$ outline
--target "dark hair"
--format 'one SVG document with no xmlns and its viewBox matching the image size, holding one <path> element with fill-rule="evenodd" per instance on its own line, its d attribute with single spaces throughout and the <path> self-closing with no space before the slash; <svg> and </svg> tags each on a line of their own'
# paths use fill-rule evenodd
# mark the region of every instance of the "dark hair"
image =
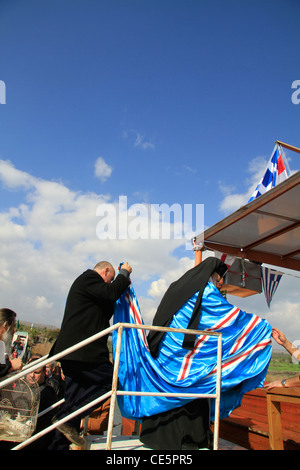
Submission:
<svg viewBox="0 0 300 470">
<path fill-rule="evenodd" d="M 28 361 L 28 363 L 30 363 L 37 360 L 38 359 L 42 358 L 42 355 L 37 353 L 33 355 L 32 355 Z"/>
<path fill-rule="evenodd" d="M 28 361 L 28 364 L 32 363 L 43 357 L 41 354 L 37 353 L 33 355 L 32 355 Z M 44 370 L 42 371 L 46 371 L 46 365 L 45 365 L 40 368 Z"/>
<path fill-rule="evenodd" d="M 7 308 L 1 308 L 0 311 L 0 325 L 7 323 L 10 328 L 12 324 L 13 324 L 17 316 L 17 314 L 13 311 Z"/>
</svg>

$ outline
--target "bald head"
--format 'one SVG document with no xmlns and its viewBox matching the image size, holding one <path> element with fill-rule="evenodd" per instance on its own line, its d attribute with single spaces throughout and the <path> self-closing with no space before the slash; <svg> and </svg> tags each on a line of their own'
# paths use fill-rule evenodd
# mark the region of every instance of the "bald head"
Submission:
<svg viewBox="0 0 300 470">
<path fill-rule="evenodd" d="M 111 263 L 110 263 L 106 261 L 100 261 L 95 265 L 94 270 L 95 271 L 101 276 L 106 283 L 111 283 L 115 276 L 115 271 Z"/>
</svg>

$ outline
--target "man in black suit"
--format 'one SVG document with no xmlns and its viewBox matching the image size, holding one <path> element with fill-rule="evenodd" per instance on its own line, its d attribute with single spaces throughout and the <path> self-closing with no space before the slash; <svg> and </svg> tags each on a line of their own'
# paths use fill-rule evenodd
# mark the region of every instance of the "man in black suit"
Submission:
<svg viewBox="0 0 300 470">
<path fill-rule="evenodd" d="M 71 287 L 67 298 L 65 310 L 60 332 L 56 342 L 50 352 L 50 356 L 58 353 L 109 327 L 109 322 L 114 312 L 114 303 L 123 293 L 130 283 L 129 275 L 133 271 L 128 262 L 124 263 L 116 279 L 114 267 L 108 261 L 100 261 L 93 269 L 89 269 L 80 275 L 74 282 Z M 93 400 L 111 390 L 113 370 L 113 366 L 109 359 L 109 351 L 107 345 L 107 335 L 69 354 L 61 359 L 62 368 L 65 378 L 65 401 L 55 419 L 60 420 Z M 65 450 L 69 448 L 70 441 L 79 445 L 84 445 L 83 439 L 79 436 L 80 422 L 83 416 L 77 416 L 66 423 L 58 426 L 55 438 L 49 448 L 55 450 Z"/>
</svg>

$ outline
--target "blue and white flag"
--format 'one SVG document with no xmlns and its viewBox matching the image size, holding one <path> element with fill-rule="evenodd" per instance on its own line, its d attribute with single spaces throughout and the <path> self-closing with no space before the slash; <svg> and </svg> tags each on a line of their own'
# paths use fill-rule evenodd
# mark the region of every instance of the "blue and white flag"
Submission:
<svg viewBox="0 0 300 470">
<path fill-rule="evenodd" d="M 262 279 L 262 283 L 268 307 L 270 307 L 271 301 L 274 294 L 278 286 L 280 281 L 283 274 L 283 273 L 270 268 L 265 267 L 261 266 Z"/>
<path fill-rule="evenodd" d="M 279 144 L 276 144 L 273 151 L 267 167 L 263 176 L 259 182 L 255 190 L 249 200 L 248 203 L 265 193 L 283 181 L 290 176 L 290 169 L 286 158 L 282 148 Z M 219 258 L 229 266 L 234 262 L 235 258 L 226 254 L 215 251 L 215 256 Z M 267 294 L 265 290 L 266 298 Z"/>
<path fill-rule="evenodd" d="M 161 342 L 158 356 L 153 358 L 149 350 L 145 331 L 133 328 L 124 328 L 122 339 L 119 372 L 119 382 L 118 389 L 123 391 L 214 394 L 216 390 L 217 337 L 204 334 L 197 336 L 193 350 L 182 349 L 184 333 L 166 332 Z M 199 330 L 222 332 L 222 365 L 220 419 L 228 416 L 233 409 L 240 406 L 243 394 L 263 385 L 271 356 L 271 325 L 254 314 L 249 314 L 232 305 L 224 298 L 213 284 L 209 282 L 203 292 Z M 180 397 L 134 396 L 118 396 L 118 402 L 122 416 L 132 419 L 140 419 L 181 406 L 194 398 Z M 114 315 L 114 323 L 121 323 L 143 324 L 138 302 L 132 284 L 117 302 Z M 170 328 L 187 328 L 197 297 L 196 292 L 173 317 Z M 113 331 L 113 347 L 115 355 L 117 331 Z M 214 419 L 214 399 L 211 399 L 211 418 Z"/>
<path fill-rule="evenodd" d="M 276 144 L 272 154 L 265 172 L 248 202 L 250 202 L 271 189 L 289 177 L 290 173 L 289 166 L 284 153 L 282 147 Z"/>
<path fill-rule="evenodd" d="M 264 175 L 255 190 L 248 202 L 250 202 L 265 193 L 290 176 L 290 169 L 284 153 L 282 147 L 276 144 Z M 283 273 L 265 267 L 261 269 L 262 273 L 262 283 L 267 303 L 269 308 L 273 296 L 281 279 Z"/>
</svg>

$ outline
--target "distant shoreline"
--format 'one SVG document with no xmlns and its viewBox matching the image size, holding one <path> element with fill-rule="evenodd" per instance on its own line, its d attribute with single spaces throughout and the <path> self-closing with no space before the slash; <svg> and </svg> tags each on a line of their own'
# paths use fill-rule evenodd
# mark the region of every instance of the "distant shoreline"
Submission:
<svg viewBox="0 0 300 470">
<path fill-rule="evenodd" d="M 28 327 L 29 327 L 32 325 L 37 328 L 39 328 L 43 329 L 43 328 L 51 330 L 56 330 L 60 329 L 60 327 L 52 325 L 48 325 L 40 323 L 32 322 L 25 321 L 20 319 L 19 322 L 24 325 Z"/>
</svg>

